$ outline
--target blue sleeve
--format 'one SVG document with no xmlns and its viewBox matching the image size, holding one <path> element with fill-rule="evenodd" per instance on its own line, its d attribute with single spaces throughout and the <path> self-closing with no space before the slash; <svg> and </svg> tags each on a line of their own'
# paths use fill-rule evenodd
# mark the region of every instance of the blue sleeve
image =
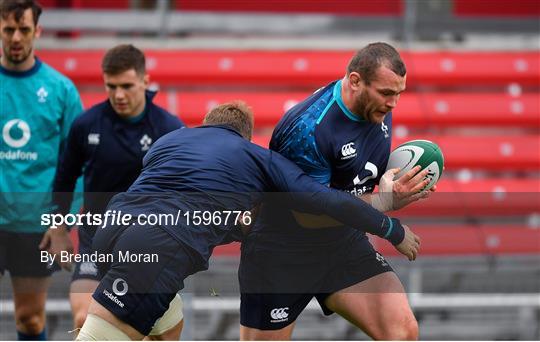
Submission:
<svg viewBox="0 0 540 342">
<path fill-rule="evenodd" d="M 279 153 L 300 167 L 306 173 L 322 184 L 330 184 L 331 176 L 331 168 L 326 155 L 319 148 L 316 139 L 316 131 L 315 116 L 307 116 L 293 122 L 293 123 L 286 127 L 281 123 L 275 131 L 270 142 L 270 149 Z"/>
<path fill-rule="evenodd" d="M 346 192 L 332 189 L 319 183 L 304 173 L 293 163 L 276 153 L 271 152 L 269 170 L 269 175 L 275 188 L 279 192 L 279 201 L 286 201 L 287 205 L 295 209 L 312 213 L 327 215 L 351 227 L 361 226 L 363 231 L 385 238 L 395 245 L 400 243 L 404 237 L 404 230 L 399 221 L 388 217 L 360 199 Z"/>
<path fill-rule="evenodd" d="M 84 138 L 88 135 L 84 133 L 84 128 L 79 119 L 73 124 L 69 133 L 66 145 L 60 156 L 53 185 L 53 201 L 57 212 L 65 215 L 70 212 L 71 203 L 73 199 L 73 193 L 77 179 L 82 173 L 82 169 L 85 161 Z"/>
</svg>

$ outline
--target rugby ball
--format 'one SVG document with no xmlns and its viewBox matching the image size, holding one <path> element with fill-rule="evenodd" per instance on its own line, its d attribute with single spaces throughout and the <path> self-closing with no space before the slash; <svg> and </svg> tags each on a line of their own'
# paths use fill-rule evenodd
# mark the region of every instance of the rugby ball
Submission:
<svg viewBox="0 0 540 342">
<path fill-rule="evenodd" d="M 444 163 L 444 157 L 442 152 L 438 145 L 428 140 L 413 140 L 404 143 L 397 147 L 390 155 L 386 170 L 394 168 L 400 168 L 401 170 L 395 175 L 395 180 L 419 164 L 423 170 L 426 168 L 430 171 L 426 177 L 430 181 L 424 190 L 429 189 L 435 185 L 440 178 L 442 174 Z"/>
</svg>

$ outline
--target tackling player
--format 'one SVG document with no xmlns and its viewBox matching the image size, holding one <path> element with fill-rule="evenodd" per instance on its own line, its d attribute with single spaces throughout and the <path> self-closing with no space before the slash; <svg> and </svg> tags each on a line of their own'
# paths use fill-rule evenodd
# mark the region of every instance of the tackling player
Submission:
<svg viewBox="0 0 540 342">
<path fill-rule="evenodd" d="M 138 263 L 113 261 L 99 269 L 106 273 L 94 293 L 87 320 L 78 336 L 79 340 L 105 340 L 140 339 L 163 321 L 168 321 L 169 303 L 183 287 L 185 278 L 208 267 L 208 261 L 215 246 L 230 242 L 236 227 L 234 220 L 225 220 L 225 211 L 245 211 L 254 208 L 260 201 L 270 198 L 307 212 L 324 213 L 350 225 L 356 222 L 367 222 L 363 229 L 396 243 L 403 240 L 400 252 L 410 255 L 415 254 L 420 246 L 417 237 L 395 219 L 391 219 L 350 194 L 334 190 L 320 184 L 304 174 L 298 167 L 280 155 L 249 142 L 253 125 L 253 114 L 243 103 L 231 103 L 218 106 L 205 116 L 205 126 L 178 130 L 168 134 L 155 143 L 145 157 L 143 171 L 126 193 L 116 195 L 109 204 L 108 209 L 136 216 L 151 213 L 185 213 L 208 212 L 221 218 L 204 223 L 187 220 L 185 215 L 178 216 L 179 222 L 153 225 L 134 222 L 124 226 L 111 226 L 97 231 L 93 245 L 99 253 L 115 255 L 129 252 L 135 255 L 157 254 L 160 263 Z M 269 191 L 287 192 L 282 194 L 264 193 Z"/>
<path fill-rule="evenodd" d="M 107 204 L 114 194 L 126 191 L 140 173 L 144 156 L 154 142 L 163 135 L 184 126 L 179 119 L 152 102 L 156 93 L 146 90 L 150 76 L 146 73 L 144 53 L 132 45 L 119 45 L 107 51 L 102 62 L 103 76 L 108 99 L 92 107 L 74 121 L 68 137 L 66 149 L 61 158 L 57 171 L 54 184 L 54 201 L 60 214 L 68 214 L 70 207 L 76 180 L 84 171 L 84 213 L 104 213 Z M 75 328 L 83 327 L 92 293 L 100 280 L 95 262 L 76 262 L 70 289 L 70 296 Z M 91 243 L 97 227 L 87 225 L 79 226 L 79 255 L 92 253 Z M 65 226 L 47 231 L 44 243 L 54 235 L 61 236 L 69 242 L 68 232 Z M 181 326 L 178 326 L 177 333 L 164 337 L 178 340 Z M 58 254 L 61 250 L 53 249 L 49 253 Z"/>
<path fill-rule="evenodd" d="M 46 340 L 45 321 L 45 303 L 52 270 L 41 262 L 39 246 L 47 227 L 40 226 L 40 213 L 47 212 L 50 206 L 50 194 L 59 153 L 66 139 L 72 122 L 83 110 L 78 92 L 72 82 L 35 56 L 34 45 L 42 30 L 38 22 L 42 10 L 38 3 L 32 0 L 5 0 L 0 2 L 0 33 L 3 53 L 0 62 L 0 127 L 3 135 L 0 141 L 0 208 L 0 276 L 6 270 L 10 272 L 14 295 L 16 326 L 19 340 Z M 67 248 L 64 241 L 55 237 L 50 240 L 51 248 Z"/>
<path fill-rule="evenodd" d="M 255 340 L 268 339 L 286 340 L 291 338 L 295 320 L 314 296 L 326 315 L 336 312 L 375 339 L 391 340 L 416 339 L 418 328 L 402 285 L 389 264 L 373 247 L 362 230 L 369 224 L 360 220 L 351 226 L 331 227 L 337 224 L 319 218 L 287 211 L 277 205 L 264 207 L 253 230 L 244 240 L 239 275 L 241 290 L 241 339 Z M 373 43 L 360 50 L 350 61 L 345 77 L 320 89 L 311 96 L 288 111 L 275 128 L 269 147 L 297 164 L 302 170 L 322 184 L 354 194 L 383 212 L 398 209 L 414 201 L 428 196 L 428 192 L 419 192 L 427 183 L 424 179 L 428 170 L 419 172 L 419 166 L 394 182 L 393 177 L 398 169 L 389 170 L 383 177 L 389 157 L 391 145 L 392 113 L 406 84 L 406 68 L 397 51 L 390 45 L 383 43 Z M 371 194 L 378 183 L 380 188 L 377 194 Z M 315 231 L 303 229 L 312 226 L 321 228 Z M 393 241 L 398 248 L 401 241 Z M 285 313 L 276 317 L 277 311 Z"/>
</svg>

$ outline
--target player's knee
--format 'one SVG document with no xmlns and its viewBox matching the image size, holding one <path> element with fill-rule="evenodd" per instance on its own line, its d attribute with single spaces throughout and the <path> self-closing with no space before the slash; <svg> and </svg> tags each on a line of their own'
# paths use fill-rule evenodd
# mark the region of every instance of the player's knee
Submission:
<svg viewBox="0 0 540 342">
<path fill-rule="evenodd" d="M 240 327 L 240 341 L 259 341 L 263 340 L 268 341 L 280 340 L 282 341 L 291 340 L 292 330 L 292 325 L 278 330 L 260 330 L 252 328 L 248 328 L 243 326 Z"/>
<path fill-rule="evenodd" d="M 33 312 L 22 310 L 16 313 L 16 325 L 18 330 L 23 332 L 29 335 L 36 335 L 40 334 L 43 330 L 45 325 L 45 321 L 43 313 L 38 312 Z"/>
<path fill-rule="evenodd" d="M 156 341 L 172 341 L 170 340 L 176 341 L 180 340 L 182 329 L 183 331 L 183 322 L 184 324 L 183 318 L 177 325 L 162 333 L 158 335 L 150 335 L 146 336 L 145 340 Z"/>
<path fill-rule="evenodd" d="M 404 323 L 401 330 L 401 334 L 402 336 L 398 339 L 403 340 L 418 340 L 418 336 L 419 332 L 418 323 L 414 317 Z"/>
<path fill-rule="evenodd" d="M 78 311 L 80 312 L 75 312 L 73 317 L 74 323 L 74 327 L 77 328 L 82 328 L 87 316 L 87 312 L 85 311 Z"/>
<path fill-rule="evenodd" d="M 419 331 L 418 327 L 418 323 L 414 317 L 409 317 L 396 324 L 396 323 L 387 326 L 375 336 L 372 337 L 377 340 L 417 340 Z"/>
<path fill-rule="evenodd" d="M 170 302 L 169 307 L 165 313 L 155 323 L 152 329 L 148 335 L 148 337 L 157 340 L 175 339 L 175 340 L 179 339 L 180 334 L 183 327 L 183 303 L 182 299 L 179 294 L 176 294 L 172 301 Z"/>
<path fill-rule="evenodd" d="M 128 341 L 132 340 L 123 330 L 113 324 L 98 316 L 92 314 L 88 314 L 87 318 L 83 326 L 76 337 L 76 341 Z"/>
</svg>

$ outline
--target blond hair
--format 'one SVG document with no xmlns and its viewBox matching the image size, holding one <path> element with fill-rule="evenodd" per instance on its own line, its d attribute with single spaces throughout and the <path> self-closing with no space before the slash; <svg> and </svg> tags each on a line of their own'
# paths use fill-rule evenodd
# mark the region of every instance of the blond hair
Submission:
<svg viewBox="0 0 540 342">
<path fill-rule="evenodd" d="M 222 124 L 230 126 L 236 130 L 247 140 L 251 140 L 254 123 L 253 113 L 250 107 L 243 101 L 235 101 L 227 103 L 219 105 L 206 114 L 203 124 L 208 125 L 218 125 Z"/>
</svg>

